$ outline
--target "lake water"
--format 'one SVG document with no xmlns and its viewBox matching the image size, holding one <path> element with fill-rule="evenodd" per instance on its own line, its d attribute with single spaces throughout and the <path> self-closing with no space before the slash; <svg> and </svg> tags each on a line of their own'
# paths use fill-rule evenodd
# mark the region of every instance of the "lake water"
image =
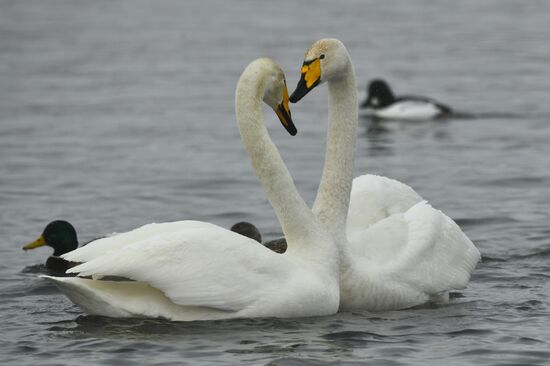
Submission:
<svg viewBox="0 0 550 366">
<path fill-rule="evenodd" d="M 132 365 L 207 364 L 312 365 L 345 364 L 400 365 L 538 365 L 550 363 L 550 69 L 550 1 L 290 1 L 26 1 L 1 0 L 0 5 L 0 363 L 23 365 Z M 262 55 L 274 58 L 286 71 L 289 88 L 295 87 L 304 52 L 314 40 L 328 36 L 344 40 L 354 61 L 362 97 L 369 78 L 385 77 L 398 93 L 429 95 L 477 118 L 415 123 L 360 120 L 356 172 L 386 175 L 409 184 L 434 205 L 456 220 L 484 255 L 463 295 L 447 306 L 378 313 L 340 313 L 330 317 L 299 319 L 265 319 L 183 323 L 153 320 L 118 320 L 87 316 L 51 286 L 25 270 L 28 266 L 44 262 L 50 251 L 44 248 L 24 254 L 20 246 L 36 238 L 47 222 L 60 217 L 74 223 L 82 242 L 107 233 L 125 231 L 146 223 L 191 219 L 208 221 L 227 227 L 243 219 L 257 224 L 267 240 L 281 234 L 274 213 L 262 193 L 240 141 L 233 110 L 234 90 L 239 74 L 250 61 Z M 292 108 L 299 134 L 291 139 L 269 112 L 265 120 L 304 197 L 312 203 L 322 169 L 327 112 L 327 87 L 321 87 Z"/>
</svg>

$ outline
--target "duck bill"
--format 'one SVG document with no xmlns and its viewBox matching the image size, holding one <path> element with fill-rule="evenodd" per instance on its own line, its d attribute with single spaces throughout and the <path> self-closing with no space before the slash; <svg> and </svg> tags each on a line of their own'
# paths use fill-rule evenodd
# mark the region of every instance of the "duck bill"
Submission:
<svg viewBox="0 0 550 366">
<path fill-rule="evenodd" d="M 47 245 L 46 244 L 46 242 L 43 236 L 40 236 L 38 239 L 22 247 L 23 250 L 28 250 L 33 249 Z"/>
<path fill-rule="evenodd" d="M 301 77 L 295 90 L 290 97 L 290 102 L 295 103 L 300 100 L 314 88 L 320 84 L 321 76 L 321 68 L 320 59 L 318 58 L 308 62 L 304 62 L 301 71 Z"/>
<path fill-rule="evenodd" d="M 278 106 L 275 111 L 280 121 L 284 127 L 289 133 L 289 134 L 293 136 L 297 134 L 297 130 L 291 118 L 291 113 L 289 107 L 289 100 L 288 91 L 285 86 L 284 90 L 283 101 Z"/>
</svg>

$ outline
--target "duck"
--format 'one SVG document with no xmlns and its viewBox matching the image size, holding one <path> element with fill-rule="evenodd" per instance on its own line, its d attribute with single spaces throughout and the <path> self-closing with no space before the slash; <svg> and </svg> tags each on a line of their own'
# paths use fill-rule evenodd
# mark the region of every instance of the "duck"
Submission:
<svg viewBox="0 0 550 366">
<path fill-rule="evenodd" d="M 77 233 L 74 227 L 70 222 L 63 220 L 55 220 L 47 224 L 39 238 L 34 241 L 24 245 L 22 249 L 26 251 L 45 246 L 48 246 L 54 249 L 54 253 L 48 257 L 45 263 L 45 268 L 47 273 L 53 274 L 61 276 L 66 276 L 66 270 L 80 263 L 74 262 L 69 262 L 60 256 L 78 248 L 78 242 Z M 253 239 L 261 243 L 261 235 L 256 226 L 246 221 L 242 221 L 233 225 L 229 230 Z M 269 247 L 273 246 L 273 250 L 280 252 L 277 246 L 274 246 L 268 242 L 264 244 Z M 82 244 L 85 245 L 90 242 Z"/>
<path fill-rule="evenodd" d="M 275 252 L 281 254 L 285 252 L 287 247 L 286 238 L 280 238 L 272 240 L 262 243 L 262 237 L 260 232 L 256 226 L 248 222 L 244 221 L 243 222 L 239 222 L 233 225 L 230 230 L 251 238 L 262 244 L 266 247 Z"/>
<path fill-rule="evenodd" d="M 329 117 L 325 161 L 321 180 L 312 210 L 333 236 L 340 252 L 340 311 L 360 310 L 381 311 L 405 309 L 430 303 L 445 304 L 449 302 L 449 293 L 454 290 L 462 290 L 467 286 L 472 272 L 480 259 L 479 250 L 452 219 L 430 205 L 410 187 L 396 180 L 376 175 L 364 175 L 353 179 L 354 163 L 358 124 L 357 92 L 355 74 L 351 58 L 344 44 L 336 39 L 321 39 L 313 44 L 306 53 L 300 72 L 300 79 L 295 90 L 290 97 L 292 104 L 297 102 L 319 85 L 326 83 L 329 91 Z"/>
<path fill-rule="evenodd" d="M 235 101 L 237 122 L 243 143 L 265 194 L 275 212 L 287 241 L 287 251 L 283 254 L 275 253 L 252 239 L 207 222 L 189 220 L 145 225 L 131 231 L 100 239 L 63 255 L 63 259 L 83 263 L 67 270 L 78 277 L 41 276 L 56 285 L 73 302 L 88 314 L 120 318 L 135 317 L 158 318 L 180 321 L 265 317 L 293 317 L 322 316 L 336 313 L 339 305 L 339 256 L 333 238 L 315 216 L 299 194 L 287 169 L 263 122 L 262 107 L 264 102 L 274 110 L 285 129 L 294 136 L 297 132 L 289 110 L 288 95 L 284 73 L 275 62 L 267 58 L 261 58 L 252 62 L 244 69 L 237 84 Z M 106 280 L 114 275 L 118 280 Z"/>
<path fill-rule="evenodd" d="M 262 243 L 262 237 L 260 232 L 256 226 L 249 222 L 245 221 L 241 221 L 236 223 L 230 227 L 230 230 L 250 238 L 254 240 L 259 243 Z"/>
<path fill-rule="evenodd" d="M 63 220 L 54 220 L 46 225 L 38 239 L 23 246 L 24 251 L 30 250 L 44 246 L 48 246 L 54 249 L 53 254 L 47 258 L 45 265 L 46 271 L 49 273 L 63 276 L 68 269 L 78 264 L 61 258 L 62 255 L 76 249 L 78 245 L 77 233 L 73 225 L 67 221 Z"/>
<path fill-rule="evenodd" d="M 366 115 L 382 119 L 413 120 L 419 120 L 438 119 L 448 117 L 452 114 L 452 109 L 448 106 L 426 97 L 413 95 L 395 96 L 387 82 L 382 79 L 375 79 L 370 81 L 367 87 L 367 97 L 360 107 L 365 109 Z"/>
</svg>

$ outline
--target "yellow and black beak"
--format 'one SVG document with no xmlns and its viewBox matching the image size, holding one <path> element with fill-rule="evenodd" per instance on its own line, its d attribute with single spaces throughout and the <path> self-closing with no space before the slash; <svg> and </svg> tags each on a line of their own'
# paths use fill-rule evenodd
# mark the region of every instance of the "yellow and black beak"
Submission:
<svg viewBox="0 0 550 366">
<path fill-rule="evenodd" d="M 47 245 L 47 244 L 43 236 L 41 236 L 36 240 L 22 247 L 23 250 L 28 250 L 33 249 Z"/>
<path fill-rule="evenodd" d="M 289 100 L 288 91 L 286 87 L 286 82 L 285 84 L 283 98 L 282 102 L 278 106 L 275 112 L 283 125 L 288 132 L 293 136 L 297 134 L 297 130 L 291 118 L 291 113 L 289 107 Z"/>
<path fill-rule="evenodd" d="M 290 97 L 290 102 L 295 103 L 302 99 L 307 93 L 320 84 L 321 76 L 321 57 L 305 62 L 304 61 L 301 71 L 301 78 L 295 90 Z"/>
</svg>

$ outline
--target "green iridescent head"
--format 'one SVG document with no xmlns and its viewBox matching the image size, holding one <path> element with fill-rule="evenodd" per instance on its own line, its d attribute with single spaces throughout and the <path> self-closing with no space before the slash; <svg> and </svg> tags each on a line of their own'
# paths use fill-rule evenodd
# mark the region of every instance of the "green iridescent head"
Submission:
<svg viewBox="0 0 550 366">
<path fill-rule="evenodd" d="M 51 246 L 54 250 L 53 256 L 59 256 L 76 249 L 78 246 L 77 234 L 73 226 L 69 222 L 61 220 L 57 220 L 49 223 L 45 228 L 41 236 L 36 240 L 24 246 L 23 249 L 26 250 L 34 249 L 43 246 Z"/>
</svg>

